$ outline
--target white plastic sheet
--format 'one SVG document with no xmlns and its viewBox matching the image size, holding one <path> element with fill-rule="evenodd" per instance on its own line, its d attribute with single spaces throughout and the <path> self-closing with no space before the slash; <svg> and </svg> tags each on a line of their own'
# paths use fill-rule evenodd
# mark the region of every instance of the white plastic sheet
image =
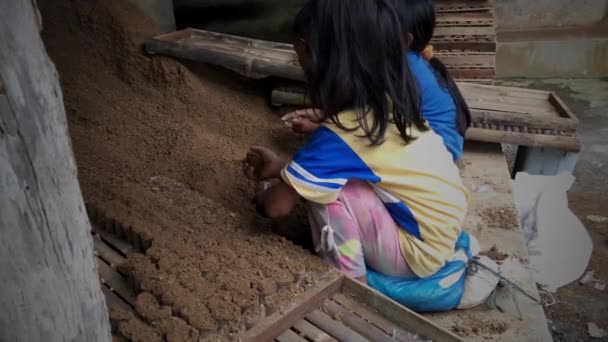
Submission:
<svg viewBox="0 0 608 342">
<path fill-rule="evenodd" d="M 593 247 L 591 239 L 582 223 L 568 208 L 567 192 L 574 182 L 575 178 L 569 172 L 556 176 L 537 176 L 524 173 L 518 173 L 513 186 L 515 201 L 533 269 L 536 282 L 550 291 L 554 292 L 559 288 L 581 277 L 587 268 Z"/>
</svg>

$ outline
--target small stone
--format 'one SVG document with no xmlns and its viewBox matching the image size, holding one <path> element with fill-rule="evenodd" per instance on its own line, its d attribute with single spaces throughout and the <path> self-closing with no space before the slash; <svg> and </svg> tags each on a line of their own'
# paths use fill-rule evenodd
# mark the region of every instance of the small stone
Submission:
<svg viewBox="0 0 608 342">
<path fill-rule="evenodd" d="M 593 338 L 602 338 L 608 336 L 608 334 L 605 330 L 601 328 L 596 324 L 592 322 L 587 323 L 587 324 L 589 336 Z"/>
<path fill-rule="evenodd" d="M 590 215 L 586 217 L 587 219 L 588 220 L 597 223 L 602 223 L 608 221 L 608 217 L 596 215 Z"/>
<path fill-rule="evenodd" d="M 586 285 L 590 283 L 595 280 L 594 273 L 594 272 L 595 271 L 591 270 L 587 272 L 586 272 L 579 282 L 582 285 Z"/>
<path fill-rule="evenodd" d="M 606 288 L 606 282 L 602 281 L 597 281 L 595 284 L 594 288 L 600 291 L 604 291 Z"/>
</svg>

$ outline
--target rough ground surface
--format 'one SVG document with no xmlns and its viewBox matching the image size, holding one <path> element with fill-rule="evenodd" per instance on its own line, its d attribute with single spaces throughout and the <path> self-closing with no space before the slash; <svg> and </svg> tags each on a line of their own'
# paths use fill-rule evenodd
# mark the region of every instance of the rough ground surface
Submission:
<svg viewBox="0 0 608 342">
<path fill-rule="evenodd" d="M 545 308 L 550 322 L 551 331 L 556 341 L 582 341 L 591 340 L 586 323 L 593 322 L 608 332 L 608 290 L 595 289 L 595 283 L 608 281 L 608 222 L 598 223 L 586 219 L 591 215 L 608 216 L 608 141 L 606 137 L 608 132 L 608 80 L 579 79 L 565 80 L 558 79 L 537 81 L 513 80 L 507 84 L 556 91 L 580 119 L 580 134 L 584 147 L 574 174 L 577 179 L 569 194 L 570 207 L 586 227 L 593 241 L 594 249 L 588 270 L 592 270 L 597 280 L 585 285 L 575 282 L 558 290 L 552 299 L 556 303 Z"/>
<path fill-rule="evenodd" d="M 253 186 L 240 175 L 240 161 L 249 145 L 256 144 L 271 145 L 287 155 L 298 144 L 279 122 L 277 114 L 268 109 L 263 96 L 264 83 L 249 83 L 229 73 L 206 67 L 197 67 L 195 73 L 176 61 L 158 56 L 150 59 L 141 51 L 141 43 L 156 33 L 155 26 L 124 0 L 57 1 L 38 1 L 44 21 L 43 37 L 48 51 L 60 74 L 74 152 L 79 168 L 79 177 L 85 199 L 105 214 L 129 225 L 135 233 L 152 240 L 151 247 L 141 254 L 130 255 L 125 269 L 139 293 L 135 313 L 126 313 L 112 307 L 112 323 L 117 334 L 134 341 L 187 341 L 225 339 L 241 332 L 280 307 L 290 304 L 294 297 L 328 271 L 327 267 L 305 250 L 268 231 L 267 225 L 255 217 L 249 204 Z"/>
</svg>

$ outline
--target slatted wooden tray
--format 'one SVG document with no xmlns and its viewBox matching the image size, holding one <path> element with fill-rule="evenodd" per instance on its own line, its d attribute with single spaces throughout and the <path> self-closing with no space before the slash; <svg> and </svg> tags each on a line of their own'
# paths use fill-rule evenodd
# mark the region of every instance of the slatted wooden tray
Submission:
<svg viewBox="0 0 608 342">
<path fill-rule="evenodd" d="M 495 53 L 496 47 L 496 35 L 493 10 L 493 2 L 490 0 L 439 0 L 435 5 L 437 16 L 437 27 L 434 33 L 432 43 L 436 50 L 458 51 L 481 51 Z"/>
<path fill-rule="evenodd" d="M 245 333 L 239 340 L 244 341 L 269 341 L 292 342 L 319 341 L 431 341 L 462 341 L 459 337 L 437 326 L 425 318 L 403 307 L 376 291 L 342 275 L 332 275 L 306 292 L 295 301 L 290 309 L 275 313 Z"/>
<path fill-rule="evenodd" d="M 580 151 L 581 145 L 577 132 L 578 124 L 578 119 L 555 93 L 545 91 L 529 89 L 476 84 L 460 82 L 458 84 L 471 110 L 472 118 L 472 126 L 467 132 L 467 140 L 497 143 L 513 144 L 534 147 L 546 147 L 575 152 Z M 290 86 L 274 89 L 271 95 L 271 103 L 276 106 L 286 105 L 291 106 L 311 106 L 310 100 L 301 86 L 295 84 Z"/>
<path fill-rule="evenodd" d="M 459 87 L 468 104 L 472 114 L 472 126 L 467 132 L 467 139 L 476 141 L 511 144 L 533 147 L 545 147 L 574 152 L 580 151 L 581 145 L 577 130 L 579 122 L 577 118 L 560 98 L 554 93 L 546 91 L 511 87 L 492 86 L 467 83 L 459 83 Z"/>
<path fill-rule="evenodd" d="M 230 69 L 250 78 L 260 78 L 270 76 L 291 80 L 302 81 L 304 77 L 292 45 L 253 39 L 194 29 L 186 29 L 156 37 L 146 42 L 146 50 L 150 53 L 158 53 L 205 63 L 214 64 Z M 457 80 L 489 83 L 494 78 L 494 52 L 451 52 L 446 51 L 436 53 Z"/>
</svg>

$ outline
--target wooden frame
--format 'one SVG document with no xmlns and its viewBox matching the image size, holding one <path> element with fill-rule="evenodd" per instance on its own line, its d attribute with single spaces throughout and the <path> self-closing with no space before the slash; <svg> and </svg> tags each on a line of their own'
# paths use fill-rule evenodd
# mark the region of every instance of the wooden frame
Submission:
<svg viewBox="0 0 608 342">
<path fill-rule="evenodd" d="M 545 91 L 519 88 L 484 85 L 459 82 L 457 83 L 471 110 L 472 124 L 466 135 L 467 140 L 495 143 L 513 144 L 531 147 L 546 147 L 571 152 L 577 152 L 581 150 L 581 143 L 577 133 L 579 122 L 577 118 L 559 97 L 554 93 Z M 288 88 L 277 88 L 272 91 L 271 98 L 271 104 L 278 106 L 284 105 L 293 106 L 311 106 L 310 99 L 306 96 L 304 88 L 296 85 Z"/>
<path fill-rule="evenodd" d="M 434 341 L 462 341 L 459 337 L 439 327 L 427 319 L 402 306 L 374 290 L 356 281 L 342 275 L 332 274 L 299 297 L 289 309 L 271 315 L 241 336 L 240 341 L 306 341 L 301 335 L 313 340 L 310 334 L 322 335 L 325 341 L 341 340 L 346 341 L 406 341 L 412 333 L 423 336 Z M 340 322 L 333 320 L 332 316 L 340 316 Z M 391 321 L 392 316 L 399 318 Z"/>
<path fill-rule="evenodd" d="M 292 45 L 253 39 L 194 29 L 186 29 L 156 37 L 146 42 L 146 51 L 153 54 L 158 53 L 221 66 L 239 73 L 244 76 L 252 78 L 260 78 L 271 76 L 298 81 L 304 80 L 304 74 L 299 66 L 295 52 Z M 495 74 L 495 57 L 494 48 L 486 47 L 479 50 L 489 50 L 484 52 L 456 51 L 437 51 L 436 56 L 442 60 L 455 79 L 482 82 L 491 82 Z M 493 28 L 481 27 L 454 26 L 438 29 L 438 33 L 454 32 L 455 36 L 438 36 L 439 44 L 436 48 L 444 49 L 447 44 L 485 44 L 493 41 L 480 41 L 474 40 L 460 41 L 459 35 L 466 32 L 484 30 L 488 32 L 493 32 Z M 446 49 L 452 50 L 452 46 Z"/>
<path fill-rule="evenodd" d="M 274 76 L 291 80 L 304 81 L 304 76 L 292 45 L 245 38 L 207 31 L 188 28 L 183 30 L 159 36 L 147 41 L 145 47 L 147 52 L 153 54 L 158 53 L 221 66 L 239 73 L 244 76 L 252 78 L 260 78 L 270 76 Z"/>
</svg>

